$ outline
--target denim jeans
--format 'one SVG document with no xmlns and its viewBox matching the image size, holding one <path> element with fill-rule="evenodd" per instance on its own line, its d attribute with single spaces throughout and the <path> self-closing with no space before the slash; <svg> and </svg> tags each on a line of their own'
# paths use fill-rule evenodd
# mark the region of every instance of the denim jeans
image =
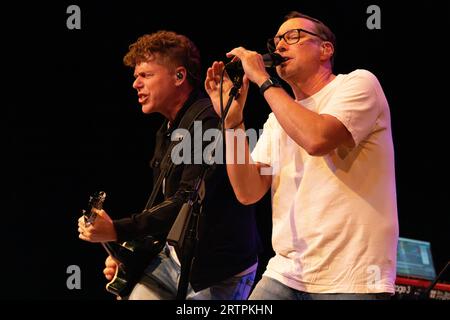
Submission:
<svg viewBox="0 0 450 320">
<path fill-rule="evenodd" d="M 262 279 L 258 282 L 248 300 L 386 300 L 390 299 L 391 293 L 372 293 L 368 294 L 350 293 L 334 293 L 330 294 L 326 293 L 310 293 L 297 290 L 291 288 L 274 279 L 267 277 L 262 277 Z"/>
<path fill-rule="evenodd" d="M 167 245 L 162 251 L 151 263 L 147 268 L 144 275 L 139 282 L 133 289 L 128 298 L 130 300 L 172 300 L 176 298 L 180 273 L 180 267 L 171 257 Z M 248 297 L 254 282 L 256 271 L 242 276 L 233 276 L 217 284 L 197 292 L 194 291 L 189 283 L 186 300 L 246 300 Z"/>
</svg>

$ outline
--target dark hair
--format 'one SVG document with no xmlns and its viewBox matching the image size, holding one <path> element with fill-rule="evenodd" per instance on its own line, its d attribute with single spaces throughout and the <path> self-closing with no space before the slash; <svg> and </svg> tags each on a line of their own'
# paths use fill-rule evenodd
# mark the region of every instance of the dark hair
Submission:
<svg viewBox="0 0 450 320">
<path fill-rule="evenodd" d="M 336 50 L 336 38 L 334 34 L 328 26 L 318 19 L 312 17 L 302 13 L 295 11 L 291 11 L 291 12 L 287 14 L 284 18 L 284 22 L 285 21 L 295 18 L 301 18 L 309 20 L 313 22 L 315 26 L 315 28 L 314 32 L 318 34 L 324 41 L 329 41 L 333 46 L 335 50 L 333 55 L 330 60 L 331 62 L 332 67 L 334 63 L 334 57 Z"/>
<path fill-rule="evenodd" d="M 191 40 L 185 36 L 176 33 L 171 31 L 166 31 L 162 30 L 154 33 L 141 36 L 137 41 L 129 46 L 129 51 L 124 57 L 123 61 L 126 66 L 133 67 L 140 63 L 144 62 L 157 55 L 155 58 L 168 66 L 176 67 L 181 66 L 185 67 L 187 71 L 187 79 L 192 86 L 199 87 L 201 80 L 201 66 L 199 50 Z"/>
</svg>

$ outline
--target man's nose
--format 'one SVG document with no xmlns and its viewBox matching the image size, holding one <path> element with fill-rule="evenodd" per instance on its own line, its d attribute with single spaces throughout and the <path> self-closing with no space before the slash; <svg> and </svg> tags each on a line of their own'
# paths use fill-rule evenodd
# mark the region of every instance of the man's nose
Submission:
<svg viewBox="0 0 450 320">
<path fill-rule="evenodd" d="M 275 49 L 275 52 L 283 52 L 287 50 L 286 46 L 288 45 L 283 41 L 285 40 L 281 41 L 277 44 L 277 45 Z"/>
<path fill-rule="evenodd" d="M 140 78 L 138 76 L 133 83 L 133 88 L 136 89 L 141 88 L 142 86 L 142 82 Z"/>
</svg>

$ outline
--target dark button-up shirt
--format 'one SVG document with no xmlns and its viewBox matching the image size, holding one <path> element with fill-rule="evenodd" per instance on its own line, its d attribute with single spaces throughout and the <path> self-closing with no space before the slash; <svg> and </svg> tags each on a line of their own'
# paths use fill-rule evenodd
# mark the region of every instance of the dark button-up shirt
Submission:
<svg viewBox="0 0 450 320">
<path fill-rule="evenodd" d="M 209 168 L 205 180 L 205 192 L 198 230 L 198 240 L 190 278 L 190 282 L 195 291 L 201 290 L 236 274 L 251 266 L 256 262 L 259 249 L 259 239 L 256 227 L 255 214 L 253 206 L 245 206 L 239 203 L 235 196 L 228 178 L 224 164 L 215 164 Z M 184 164 L 174 165 L 165 180 L 162 200 L 159 204 L 130 217 L 114 221 L 114 223 L 119 241 L 131 240 L 147 235 L 151 235 L 157 238 L 165 238 L 170 230 L 182 205 L 186 202 L 196 183 L 202 171 L 202 164 L 194 164 L 194 156 L 196 152 L 204 152 L 192 149 L 192 164 Z M 189 107 L 199 98 L 199 94 L 194 92 L 179 112 L 169 128 L 166 120 L 157 133 L 155 153 L 151 162 L 154 169 L 154 181 L 156 181 L 160 171 L 159 165 L 170 144 L 172 132 L 177 129 L 184 114 L 189 111 Z M 217 128 L 219 120 L 212 106 L 196 120 L 202 121 L 202 133 L 211 128 Z M 190 131 L 192 147 L 194 145 L 194 138 L 193 127 Z M 203 148 L 212 143 L 208 141 L 202 143 Z"/>
</svg>

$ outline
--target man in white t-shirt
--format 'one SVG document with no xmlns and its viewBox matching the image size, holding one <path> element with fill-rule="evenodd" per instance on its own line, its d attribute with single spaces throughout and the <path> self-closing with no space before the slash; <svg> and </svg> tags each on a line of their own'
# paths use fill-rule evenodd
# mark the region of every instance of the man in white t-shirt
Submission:
<svg viewBox="0 0 450 320">
<path fill-rule="evenodd" d="M 273 218 L 272 245 L 276 255 L 269 261 L 265 272 L 249 299 L 385 299 L 395 292 L 396 256 L 398 229 L 393 146 L 388 102 L 376 77 L 368 71 L 357 70 L 347 74 L 334 75 L 332 71 L 335 37 L 328 27 L 318 20 L 293 11 L 285 19 L 274 38 L 268 41 L 269 50 L 282 56 L 285 61 L 276 68 L 279 76 L 291 86 L 295 100 L 267 73 L 261 54 L 238 47 L 229 52 L 228 57 L 235 56 L 241 60 L 245 75 L 239 97 L 232 105 L 225 121 L 227 148 L 227 171 L 237 198 L 244 204 L 256 203 L 271 187 Z M 264 126 L 264 131 L 251 155 L 248 144 L 239 147 L 236 131 L 244 130 L 243 111 L 250 81 L 258 85 L 272 112 Z M 213 102 L 216 111 L 220 114 L 219 93 L 220 76 L 225 64 L 216 62 L 208 69 L 205 87 Z M 246 154 L 247 163 L 238 164 L 237 158 L 242 159 L 242 151 Z M 224 85 L 228 91 L 233 83 L 226 77 Z"/>
</svg>

